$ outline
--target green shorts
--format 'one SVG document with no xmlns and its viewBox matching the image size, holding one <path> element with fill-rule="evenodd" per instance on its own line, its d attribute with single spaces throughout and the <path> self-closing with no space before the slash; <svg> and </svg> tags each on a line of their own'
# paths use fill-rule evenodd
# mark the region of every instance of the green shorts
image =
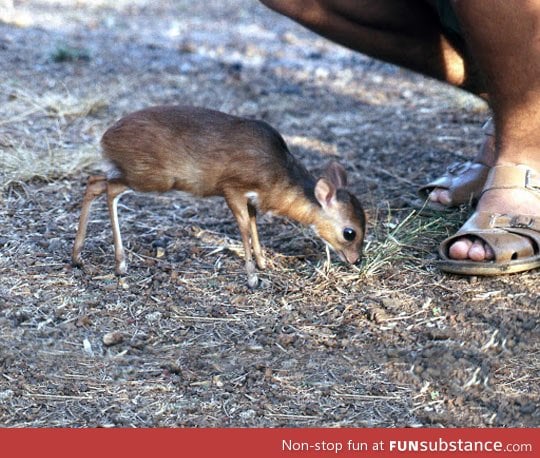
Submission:
<svg viewBox="0 0 540 458">
<path fill-rule="evenodd" d="M 451 5 L 449 0 L 436 0 L 436 6 L 438 14 L 444 29 L 448 32 L 452 34 L 462 35 L 461 28 L 457 17 Z"/>
</svg>

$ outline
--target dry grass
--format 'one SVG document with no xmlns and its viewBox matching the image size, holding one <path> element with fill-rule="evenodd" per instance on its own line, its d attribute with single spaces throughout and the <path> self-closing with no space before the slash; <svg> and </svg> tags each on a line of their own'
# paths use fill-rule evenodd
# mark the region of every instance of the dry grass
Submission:
<svg viewBox="0 0 540 458">
<path fill-rule="evenodd" d="M 24 145 L 15 145 L 13 143 L 9 151 L 4 151 L 0 156 L 0 166 L 4 172 L 0 175 L 0 189 L 5 190 L 11 185 L 37 180 L 49 181 L 68 177 L 73 175 L 96 162 L 96 146 L 88 146 L 80 147 L 75 151 L 71 151 L 64 148 L 58 149 L 53 149 L 49 146 L 48 150 L 42 151 L 28 148 Z"/>
<path fill-rule="evenodd" d="M 395 216 L 388 210 L 386 222 L 378 221 L 373 224 L 377 233 L 377 239 L 368 241 L 365 250 L 366 259 L 361 270 L 363 276 L 370 277 L 379 275 L 397 262 L 412 261 L 418 264 L 427 255 L 426 250 L 422 250 L 423 242 L 430 238 L 441 238 L 447 231 L 447 222 L 440 217 L 428 218 L 420 216 L 419 212 L 413 210 L 409 214 Z"/>
<path fill-rule="evenodd" d="M 104 97 L 79 97 L 71 93 L 66 89 L 48 91 L 40 95 L 30 89 L 6 82 L 1 88 L 0 97 L 7 100 L 0 112 L 0 189 L 5 190 L 9 185 L 37 179 L 46 181 L 71 176 L 96 162 L 99 156 L 96 137 L 90 134 L 95 131 L 96 120 L 95 116 L 107 108 L 108 103 Z M 74 142 L 73 130 L 78 136 Z"/>
</svg>

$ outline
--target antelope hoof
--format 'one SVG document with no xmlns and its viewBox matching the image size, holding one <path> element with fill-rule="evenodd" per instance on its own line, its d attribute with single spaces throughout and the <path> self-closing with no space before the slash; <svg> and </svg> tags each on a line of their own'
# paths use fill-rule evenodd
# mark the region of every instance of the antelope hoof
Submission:
<svg viewBox="0 0 540 458">
<path fill-rule="evenodd" d="M 248 275 L 248 286 L 252 289 L 254 289 L 258 287 L 259 285 L 259 280 L 257 275 L 255 274 L 250 274 L 252 275 Z"/>
<path fill-rule="evenodd" d="M 122 276 L 126 274 L 127 272 L 127 266 L 125 261 L 120 261 L 122 262 L 117 263 L 115 270 L 116 275 L 118 276 Z"/>
<path fill-rule="evenodd" d="M 83 266 L 83 262 L 81 257 L 79 256 L 73 256 L 71 262 L 72 266 L 80 268 Z"/>
<path fill-rule="evenodd" d="M 246 262 L 246 269 L 248 280 L 248 286 L 253 289 L 254 288 L 258 287 L 259 281 L 258 277 L 256 273 L 255 264 L 251 259 L 250 261 Z"/>
<path fill-rule="evenodd" d="M 256 259 L 257 267 L 261 270 L 262 270 L 266 269 L 267 263 L 266 264 L 266 259 L 262 257 L 260 257 Z"/>
</svg>

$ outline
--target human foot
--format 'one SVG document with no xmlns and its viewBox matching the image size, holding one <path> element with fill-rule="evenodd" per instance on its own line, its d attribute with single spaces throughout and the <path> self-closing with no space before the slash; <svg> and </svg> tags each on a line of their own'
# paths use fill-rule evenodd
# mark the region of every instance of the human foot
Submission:
<svg viewBox="0 0 540 458">
<path fill-rule="evenodd" d="M 444 210 L 474 201 L 478 198 L 489 172 L 490 167 L 482 163 L 474 162 L 466 162 L 451 165 L 442 176 L 420 189 L 420 195 L 425 199 L 427 199 L 429 207 L 436 210 Z"/>
<path fill-rule="evenodd" d="M 485 138 L 484 142 L 479 152 L 476 157 L 472 162 L 458 163 L 451 165 L 443 175 L 419 189 L 419 194 L 429 208 L 442 211 L 449 208 L 472 202 L 479 197 L 490 169 L 495 161 L 494 128 L 490 118 L 483 127 Z"/>
<path fill-rule="evenodd" d="M 485 189 L 474 214 L 454 236 L 443 241 L 439 248 L 439 254 L 443 260 L 440 264 L 442 270 L 457 273 L 480 275 L 493 275 L 527 270 L 540 266 L 540 174 L 534 170 L 522 165 L 493 167 L 486 182 Z"/>
</svg>

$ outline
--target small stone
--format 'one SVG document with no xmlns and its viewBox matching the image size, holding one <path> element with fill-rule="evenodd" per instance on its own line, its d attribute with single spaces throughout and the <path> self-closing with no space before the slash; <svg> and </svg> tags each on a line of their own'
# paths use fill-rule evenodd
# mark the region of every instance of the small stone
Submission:
<svg viewBox="0 0 540 458">
<path fill-rule="evenodd" d="M 224 386 L 224 382 L 222 380 L 221 376 L 219 375 L 215 376 L 214 376 L 212 380 L 214 385 L 219 388 L 223 387 Z"/>
<path fill-rule="evenodd" d="M 116 345 L 122 342 L 124 338 L 122 334 L 123 333 L 118 332 L 114 331 L 116 332 L 111 332 L 104 335 L 102 339 L 104 345 L 107 346 L 111 346 Z"/>
<path fill-rule="evenodd" d="M 92 357 L 94 356 L 94 354 L 91 343 L 90 342 L 86 337 L 84 340 L 83 338 L 83 347 L 86 354 Z"/>
</svg>

